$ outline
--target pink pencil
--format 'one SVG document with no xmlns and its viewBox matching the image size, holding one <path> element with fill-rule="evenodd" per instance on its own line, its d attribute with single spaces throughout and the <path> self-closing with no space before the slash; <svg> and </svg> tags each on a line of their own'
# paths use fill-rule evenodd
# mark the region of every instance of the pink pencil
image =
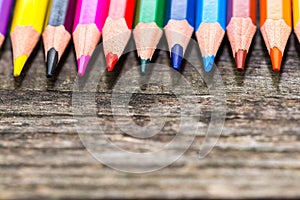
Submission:
<svg viewBox="0 0 300 200">
<path fill-rule="evenodd" d="M 110 3 L 110 0 L 77 0 L 76 11 L 74 22 L 73 33 L 73 37 L 75 48 L 78 65 L 78 76 L 84 76 L 88 63 L 93 52 L 101 38 L 101 32 L 108 14 L 109 7 Z"/>
</svg>

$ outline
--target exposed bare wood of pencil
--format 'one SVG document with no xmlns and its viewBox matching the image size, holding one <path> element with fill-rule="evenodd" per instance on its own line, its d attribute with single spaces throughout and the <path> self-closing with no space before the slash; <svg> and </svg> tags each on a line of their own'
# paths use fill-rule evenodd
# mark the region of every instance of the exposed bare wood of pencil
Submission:
<svg viewBox="0 0 300 200">
<path fill-rule="evenodd" d="M 108 71 L 112 71 L 116 63 L 122 54 L 129 40 L 131 35 L 131 31 L 128 27 L 124 18 L 119 19 L 115 20 L 110 17 L 108 17 L 105 24 L 103 28 L 103 45 L 106 58 Z"/>
<path fill-rule="evenodd" d="M 136 42 L 137 52 L 139 57 L 143 60 L 151 60 L 153 55 L 160 40 L 162 36 L 163 32 L 160 27 L 157 26 L 155 22 L 145 24 L 141 23 L 138 23 L 133 32 L 134 37 Z"/>
</svg>

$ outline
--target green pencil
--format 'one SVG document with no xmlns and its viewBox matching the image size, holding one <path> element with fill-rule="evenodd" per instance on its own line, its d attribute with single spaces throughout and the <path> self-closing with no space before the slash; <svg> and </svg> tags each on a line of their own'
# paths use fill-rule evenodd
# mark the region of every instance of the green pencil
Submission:
<svg viewBox="0 0 300 200">
<path fill-rule="evenodd" d="M 133 32 L 139 58 L 141 59 L 141 72 L 143 75 L 146 74 L 147 69 L 147 65 L 150 61 L 161 38 L 163 33 L 164 20 L 165 0 L 138 0 L 137 5 L 135 19 L 135 28 Z"/>
</svg>

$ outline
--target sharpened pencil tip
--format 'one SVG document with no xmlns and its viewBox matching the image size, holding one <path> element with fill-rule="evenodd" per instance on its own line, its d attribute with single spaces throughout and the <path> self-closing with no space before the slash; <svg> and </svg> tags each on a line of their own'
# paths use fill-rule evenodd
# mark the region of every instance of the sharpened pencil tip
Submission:
<svg viewBox="0 0 300 200">
<path fill-rule="evenodd" d="M 203 57 L 203 60 L 205 72 L 207 72 L 207 73 L 211 71 L 213 67 L 215 58 L 214 56 L 206 56 L 208 57 Z"/>
<path fill-rule="evenodd" d="M 90 56 L 83 56 L 81 57 L 77 60 L 78 64 L 78 75 L 79 77 L 83 77 L 85 73 L 86 69 L 90 59 Z"/>
<path fill-rule="evenodd" d="M 183 56 L 183 47 L 181 45 L 177 44 L 173 46 L 171 50 L 171 54 L 172 64 L 173 68 L 177 70 L 180 70 Z"/>
<path fill-rule="evenodd" d="M 47 77 L 50 78 L 52 77 L 58 63 L 58 52 L 53 48 L 51 48 L 47 53 Z"/>
<path fill-rule="evenodd" d="M 14 77 L 18 77 L 20 76 L 24 66 L 25 66 L 26 63 L 28 58 L 26 55 L 22 55 L 24 56 L 21 56 L 14 60 Z"/>
<path fill-rule="evenodd" d="M 110 53 L 107 54 L 106 57 L 107 70 L 110 72 L 112 72 L 115 66 L 118 61 L 118 59 L 119 59 L 117 55 L 110 52 Z"/>
<path fill-rule="evenodd" d="M 237 51 L 235 55 L 235 59 L 237 68 L 237 70 L 242 71 L 244 70 L 245 60 L 246 60 L 247 52 L 246 50 L 241 50 L 241 49 Z"/>
<path fill-rule="evenodd" d="M 150 62 L 149 58 L 148 60 L 142 59 L 141 59 L 140 63 L 141 61 L 141 75 L 144 75 L 142 76 L 146 75 L 146 74 L 148 70 L 148 65 Z"/>
<path fill-rule="evenodd" d="M 271 59 L 272 63 L 272 67 L 275 72 L 279 72 L 281 69 L 282 56 L 282 52 L 276 47 L 275 47 L 271 49 L 270 52 Z"/>
</svg>

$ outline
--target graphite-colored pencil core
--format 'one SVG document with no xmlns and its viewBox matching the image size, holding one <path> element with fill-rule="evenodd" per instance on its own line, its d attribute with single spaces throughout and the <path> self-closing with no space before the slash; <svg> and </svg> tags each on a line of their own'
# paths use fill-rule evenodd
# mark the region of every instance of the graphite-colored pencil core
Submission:
<svg viewBox="0 0 300 200">
<path fill-rule="evenodd" d="M 51 48 L 47 53 L 47 77 L 50 78 L 52 77 L 57 65 L 58 61 L 58 51 L 57 51 L 53 48 Z"/>
</svg>

